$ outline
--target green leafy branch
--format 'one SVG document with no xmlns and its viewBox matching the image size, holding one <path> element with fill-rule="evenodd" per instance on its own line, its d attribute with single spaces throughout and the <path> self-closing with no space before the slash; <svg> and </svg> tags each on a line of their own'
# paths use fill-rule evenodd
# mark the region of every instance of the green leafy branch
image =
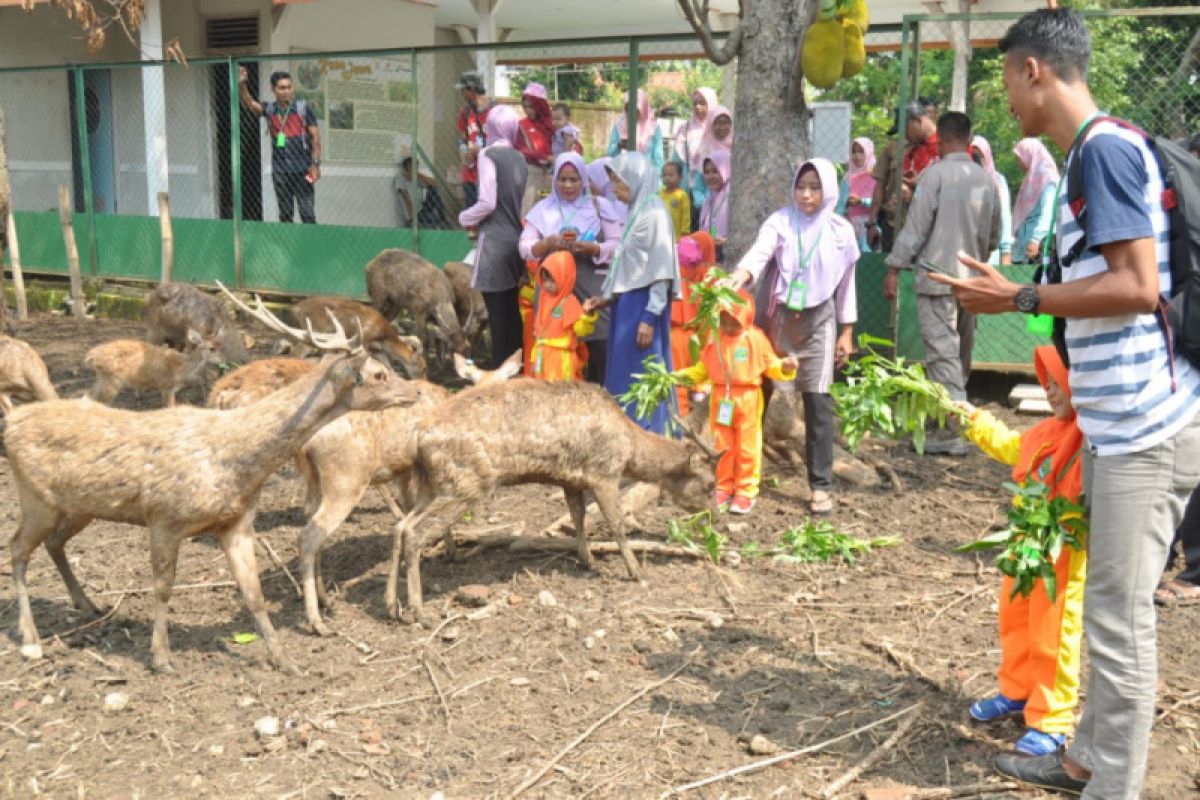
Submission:
<svg viewBox="0 0 1200 800">
<path fill-rule="evenodd" d="M 617 398 L 617 402 L 623 407 L 633 406 L 634 413 L 638 419 L 644 420 L 650 417 L 661 404 L 669 401 L 676 387 L 687 384 L 684 380 L 675 376 L 667 368 L 662 358 L 656 355 L 646 356 L 643 362 L 644 372 L 632 374 L 633 380 L 628 391 Z"/>
<path fill-rule="evenodd" d="M 902 541 L 897 537 L 856 538 L 836 530 L 829 522 L 808 520 L 802 525 L 793 527 L 782 533 L 778 543 L 766 545 L 757 541 L 746 542 L 737 551 L 741 557 L 748 559 L 768 558 L 787 563 L 826 563 L 839 556 L 848 565 L 854 564 L 855 557 L 868 554 L 874 549 L 898 545 Z M 714 563 L 719 563 L 722 554 L 729 549 L 728 539 L 714 527 L 711 513 L 706 511 L 695 515 L 667 521 L 668 541 L 694 552 L 705 552 Z"/>
<path fill-rule="evenodd" d="M 953 402 L 944 386 L 928 379 L 921 364 L 907 362 L 903 357 L 889 358 L 875 350 L 873 346 L 894 347 L 893 342 L 862 333 L 859 338 L 859 347 L 865 354 L 847 366 L 845 383 L 835 383 L 831 389 L 842 430 L 852 451 L 856 449 L 862 438 L 871 434 L 894 440 L 910 434 L 918 452 L 923 452 L 926 420 L 935 420 L 939 426 L 944 426 L 949 415 L 965 417 L 967 413 Z"/>
<path fill-rule="evenodd" d="M 697 305 L 696 317 L 689 323 L 696 331 L 692 341 L 699 345 L 708 340 L 713 332 L 719 328 L 720 315 L 722 311 L 731 311 L 737 306 L 746 305 L 746 300 L 740 296 L 738 290 L 728 287 L 724 282 L 728 277 L 728 273 L 714 266 L 708 272 L 703 281 L 692 284 L 691 301 Z M 699 356 L 693 353 L 694 358 Z"/>
<path fill-rule="evenodd" d="M 714 563 L 718 563 L 727 543 L 726 537 L 715 529 L 711 512 L 705 511 L 687 517 L 669 520 L 667 524 L 668 541 L 690 551 L 697 552 L 704 551 Z"/>
<path fill-rule="evenodd" d="M 1043 581 L 1048 596 L 1053 602 L 1057 596 L 1057 576 L 1055 565 L 1065 546 L 1080 551 L 1089 528 L 1082 497 L 1078 503 L 1060 495 L 1051 497 L 1049 487 L 1042 481 L 1033 480 L 1020 484 L 1008 482 L 1003 487 L 1015 496 L 1008 510 L 1008 525 L 1004 529 L 957 548 L 956 552 L 969 552 L 1003 548 L 995 561 L 997 568 L 1014 581 L 1012 597 L 1030 595 L 1039 579 Z"/>
</svg>

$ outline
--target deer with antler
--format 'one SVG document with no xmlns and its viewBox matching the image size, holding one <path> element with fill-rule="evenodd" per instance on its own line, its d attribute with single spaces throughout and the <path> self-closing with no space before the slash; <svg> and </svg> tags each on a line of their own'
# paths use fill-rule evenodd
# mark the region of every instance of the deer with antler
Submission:
<svg viewBox="0 0 1200 800">
<path fill-rule="evenodd" d="M 86 399 L 49 401 L 19 408 L 9 416 L 4 438 L 21 508 L 21 520 L 10 545 L 24 657 L 41 657 L 40 641 L 30 607 L 26 576 L 30 554 L 44 543 L 77 608 L 95 613 L 99 611 L 84 593 L 65 556 L 65 544 L 96 518 L 148 528 L 155 603 L 151 646 L 153 667 L 165 671 L 172 669 L 166 619 L 180 544 L 188 538 L 211 532 L 218 538 L 273 665 L 294 673 L 298 670 L 285 658 L 266 611 L 255 560 L 252 518 L 263 482 L 298 451 L 314 431 L 351 410 L 371 410 L 416 402 L 420 390 L 368 356 L 358 332 L 350 338 L 338 323 L 329 335 L 291 328 L 273 316 L 257 297 L 254 309 L 234 298 L 237 305 L 269 328 L 326 353 L 313 372 L 253 404 L 239 409 L 217 410 L 180 406 L 141 413 L 109 408 Z"/>
<path fill-rule="evenodd" d="M 404 559 L 408 605 L 405 618 L 423 622 L 420 571 L 421 549 L 429 533 L 419 528 L 438 495 L 452 497 L 451 510 L 444 515 L 449 550 L 449 525 L 499 486 L 535 483 L 562 487 L 577 536 L 578 559 L 587 569 L 593 565 L 584 527 L 584 492 L 591 492 L 619 547 L 630 578 L 640 578 L 639 565 L 627 542 L 618 486 L 623 477 L 661 486 L 665 494 L 690 512 L 712 508 L 717 454 L 692 433 L 682 442 L 649 433 L 629 420 L 608 393 L 595 385 L 578 382 L 551 383 L 526 378 L 478 388 L 443 401 L 422 415 L 410 440 L 413 473 L 418 488 L 414 506 L 396 528 L 385 600 L 390 615 L 399 617 L 398 587 L 400 563 Z"/>
</svg>

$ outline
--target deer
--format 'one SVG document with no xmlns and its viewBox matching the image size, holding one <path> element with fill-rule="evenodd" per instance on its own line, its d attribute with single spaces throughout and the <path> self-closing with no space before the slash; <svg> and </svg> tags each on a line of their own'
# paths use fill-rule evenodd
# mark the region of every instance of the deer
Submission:
<svg viewBox="0 0 1200 800">
<path fill-rule="evenodd" d="M 428 323 L 433 320 L 437 337 L 448 345 L 453 352 L 465 354 L 470 346 L 456 315 L 454 291 L 447 276 L 433 264 L 416 254 L 400 249 L 383 249 L 365 268 L 366 283 L 372 306 L 389 322 L 395 319 L 400 310 L 407 310 L 412 316 L 418 334 L 427 348 L 430 344 Z"/>
<path fill-rule="evenodd" d="M 438 403 L 416 424 L 411 445 L 416 498 L 412 507 L 395 529 L 385 600 L 389 616 L 427 624 L 422 605 L 420 562 L 426 532 L 419 527 L 438 495 L 451 498 L 444 535 L 450 548 L 450 524 L 498 487 L 531 483 L 562 487 L 576 533 L 578 560 L 585 569 L 593 567 L 584 525 L 584 491 L 590 491 L 617 542 L 630 578 L 640 580 L 640 567 L 627 542 L 618 484 L 624 477 L 658 485 L 679 505 L 690 510 L 712 510 L 717 453 L 691 432 L 682 442 L 647 432 L 631 421 L 602 387 L 579 382 L 547 382 L 526 378 L 481 387 Z M 397 594 L 401 557 L 406 571 L 407 607 L 402 618 Z"/>
<path fill-rule="evenodd" d="M 317 366 L 317 362 L 293 357 L 275 357 L 253 361 L 226 374 L 215 382 L 207 399 L 207 407 L 217 409 L 230 409 L 243 407 L 259 400 L 311 372 Z"/>
<path fill-rule="evenodd" d="M 34 348 L 24 341 L 7 336 L 0 336 L 0 408 L 6 416 L 13 412 L 13 398 L 23 402 L 55 400 L 59 398 L 44 362 Z"/>
<path fill-rule="evenodd" d="M 189 284 L 179 283 L 166 283 L 159 286 L 147 297 L 145 311 L 147 329 L 146 340 L 152 344 L 167 345 L 180 351 L 186 347 L 188 329 L 193 329 L 206 337 L 217 337 L 223 359 L 229 362 L 241 364 L 249 362 L 251 358 L 247 349 L 252 341 L 237 328 L 224 305 L 219 299 Z"/>
<path fill-rule="evenodd" d="M 253 520 L 261 485 L 321 427 L 352 410 L 373 410 L 415 403 L 420 391 L 368 355 L 359 332 L 349 338 L 339 323 L 331 335 L 294 329 L 277 319 L 256 296 L 254 309 L 234 298 L 234 303 L 269 328 L 326 353 L 310 373 L 253 404 L 238 409 L 218 410 L 179 406 L 140 413 L 106 407 L 85 398 L 37 403 L 17 408 L 9 418 L 4 438 L 20 504 L 20 521 L 10 544 L 23 658 L 39 659 L 43 651 L 30 607 L 26 576 L 29 557 L 43 543 L 78 609 L 96 614 L 99 610 L 84 593 L 66 558 L 65 545 L 96 519 L 147 527 L 154 586 L 154 613 L 151 643 L 152 666 L 159 672 L 173 672 L 166 620 L 181 542 L 209 532 L 216 535 L 273 666 L 295 675 L 300 671 L 285 657 L 266 610 L 255 560 Z"/>
<path fill-rule="evenodd" d="M 296 324 L 303 326 L 311 324 L 316 332 L 328 332 L 330 313 L 348 330 L 356 324 L 361 326 L 364 342 L 368 347 L 377 348 L 400 364 L 409 379 L 423 379 L 427 373 L 421 340 L 417 337 L 401 335 L 380 312 L 370 306 L 345 298 L 330 296 L 313 296 L 293 305 L 290 311 Z"/>
<path fill-rule="evenodd" d="M 84 364 L 96 373 L 95 383 L 86 395 L 91 399 L 109 405 L 124 387 L 129 387 L 138 391 L 157 390 L 162 393 L 164 407 L 175 407 L 177 392 L 184 387 L 204 381 L 209 370 L 218 366 L 222 360 L 219 340 L 215 337 L 204 337 L 194 329 L 188 329 L 184 352 L 134 339 L 119 339 L 96 346 L 85 355 Z"/>
<path fill-rule="evenodd" d="M 487 311 L 482 293 L 472 286 L 473 268 L 464 262 L 451 261 L 444 264 L 442 270 L 449 281 L 453 290 L 455 312 L 465 336 L 470 340 L 474 340 L 487 319 Z"/>
</svg>

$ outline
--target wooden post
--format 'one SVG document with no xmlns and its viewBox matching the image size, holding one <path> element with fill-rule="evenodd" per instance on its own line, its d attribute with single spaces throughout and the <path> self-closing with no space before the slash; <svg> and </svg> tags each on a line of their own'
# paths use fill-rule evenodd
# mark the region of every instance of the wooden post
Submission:
<svg viewBox="0 0 1200 800">
<path fill-rule="evenodd" d="M 70 189 L 65 183 L 59 186 L 59 208 L 70 277 L 70 292 L 73 317 L 77 319 L 85 319 L 85 303 L 83 293 L 78 250 L 72 222 L 72 206 Z"/>
<path fill-rule="evenodd" d="M 20 260 L 20 254 L 14 215 L 10 211 L 7 217 L 6 225 L 8 246 L 10 255 L 12 273 L 16 297 L 17 317 L 20 321 L 28 318 L 28 310 L 22 266 Z"/>
<path fill-rule="evenodd" d="M 162 245 L 161 284 L 172 282 L 173 269 L 174 247 L 173 230 L 169 207 L 169 199 L 168 192 L 158 192 L 158 200 Z"/>
</svg>

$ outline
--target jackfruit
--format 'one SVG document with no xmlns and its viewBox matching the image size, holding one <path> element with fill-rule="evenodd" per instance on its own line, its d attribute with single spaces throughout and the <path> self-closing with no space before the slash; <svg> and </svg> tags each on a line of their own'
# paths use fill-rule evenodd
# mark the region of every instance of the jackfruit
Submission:
<svg viewBox="0 0 1200 800">
<path fill-rule="evenodd" d="M 834 19 L 816 20 L 806 31 L 802 45 L 802 65 L 805 77 L 810 84 L 816 88 L 827 89 L 833 87 L 842 75 L 843 68 L 844 36 L 841 23 Z"/>
<path fill-rule="evenodd" d="M 842 15 L 844 19 L 854 23 L 863 34 L 869 29 L 869 12 L 866 0 L 846 0 L 842 10 Z"/>
<path fill-rule="evenodd" d="M 862 32 L 856 24 L 847 19 L 842 24 L 844 51 L 841 78 L 848 78 L 858 74 L 865 65 L 866 55 Z"/>
</svg>

